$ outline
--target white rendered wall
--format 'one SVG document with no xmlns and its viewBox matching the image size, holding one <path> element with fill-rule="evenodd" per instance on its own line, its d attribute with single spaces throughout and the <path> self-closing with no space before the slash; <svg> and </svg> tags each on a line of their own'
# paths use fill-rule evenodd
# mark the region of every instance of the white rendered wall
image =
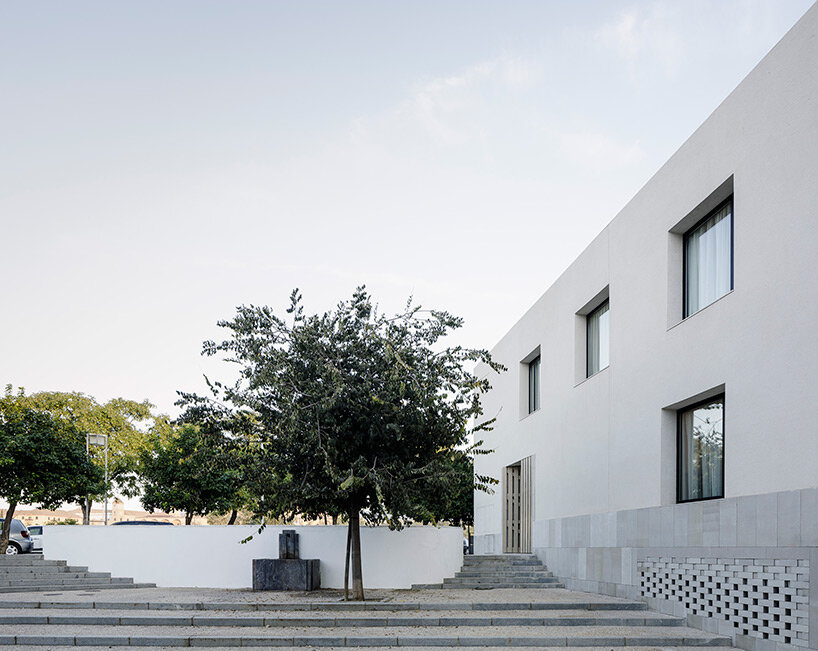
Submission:
<svg viewBox="0 0 818 651">
<path fill-rule="evenodd" d="M 510 368 L 503 376 L 490 375 L 494 388 L 484 401 L 486 417 L 498 417 L 494 430 L 485 436 L 486 447 L 497 452 L 476 459 L 476 471 L 499 478 L 503 467 L 532 454 L 535 458 L 534 546 L 546 546 L 537 531 L 551 518 L 675 504 L 675 406 L 723 384 L 725 397 L 725 497 L 805 489 L 818 485 L 818 426 L 815 419 L 818 384 L 818 24 L 818 6 L 813 6 L 806 15 L 658 172 L 492 350 L 495 359 Z M 681 236 L 670 232 L 731 177 L 734 197 L 734 291 L 682 322 L 681 318 Z M 610 366 L 589 379 L 582 379 L 584 327 L 576 313 L 607 286 L 610 298 Z M 475 494 L 477 552 L 498 551 L 500 542 L 501 489 L 493 495 Z M 541 353 L 541 410 L 529 415 L 521 398 L 521 361 L 539 346 Z"/>
<path fill-rule="evenodd" d="M 250 588 L 252 584 L 252 558 L 278 558 L 278 534 L 285 529 L 295 529 L 299 534 L 300 556 L 305 559 L 320 559 L 321 588 L 343 588 L 346 526 L 270 526 L 258 536 L 256 526 L 126 526 L 45 526 L 43 537 L 45 558 L 65 560 L 71 565 L 87 566 L 92 571 L 110 572 L 112 576 L 131 577 L 137 582 L 151 582 L 163 587 Z M 463 534 L 458 527 L 413 526 L 400 531 L 391 531 L 384 527 L 361 527 L 361 537 L 364 588 L 408 588 L 415 583 L 437 583 L 459 571 L 462 564 Z M 242 545 L 240 540 L 255 534 L 254 540 Z"/>
</svg>

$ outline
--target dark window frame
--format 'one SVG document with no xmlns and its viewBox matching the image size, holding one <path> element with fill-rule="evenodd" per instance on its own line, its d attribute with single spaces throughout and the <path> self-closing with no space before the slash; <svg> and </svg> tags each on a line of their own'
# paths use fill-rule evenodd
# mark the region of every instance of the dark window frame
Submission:
<svg viewBox="0 0 818 651">
<path fill-rule="evenodd" d="M 594 376 L 609 366 L 609 362 L 606 366 L 598 368 L 598 369 L 592 373 L 590 367 L 590 362 L 591 358 L 590 351 L 591 340 L 590 331 L 590 326 L 592 317 L 605 308 L 610 312 L 610 298 L 606 298 L 605 300 L 592 310 L 585 316 L 586 322 L 585 328 L 586 334 L 585 356 L 586 360 L 586 379 Z M 598 348 L 600 344 L 598 340 L 597 344 Z"/>
<path fill-rule="evenodd" d="M 706 501 L 725 498 L 726 488 L 725 463 L 726 451 L 726 404 L 725 393 L 720 393 L 677 410 L 676 433 L 676 500 L 677 504 Z M 681 452 L 682 446 L 682 420 L 683 414 L 700 407 L 720 401 L 722 406 L 722 440 L 721 473 L 722 478 L 721 495 L 706 497 L 682 499 L 681 490 L 682 458 Z"/>
<path fill-rule="evenodd" d="M 735 214 L 734 195 L 731 194 L 692 226 L 684 232 L 682 240 L 682 255 L 683 259 L 682 268 L 682 320 L 687 319 L 713 303 L 712 302 L 705 306 L 699 307 L 696 311 L 687 313 L 687 297 L 688 289 L 687 274 L 688 268 L 687 253 L 689 237 L 696 230 L 705 222 L 722 209 L 726 205 L 730 203 L 730 288 L 727 293 L 734 290 L 734 261 L 735 257 L 734 252 L 734 232 Z"/>
<path fill-rule="evenodd" d="M 541 387 L 540 373 L 541 369 L 541 355 L 537 355 L 527 363 L 528 371 L 528 415 L 534 413 L 540 409 L 541 403 L 540 391 Z M 532 391 L 532 375 L 534 380 L 534 385 Z M 533 405 L 532 403 L 533 396 Z"/>
</svg>

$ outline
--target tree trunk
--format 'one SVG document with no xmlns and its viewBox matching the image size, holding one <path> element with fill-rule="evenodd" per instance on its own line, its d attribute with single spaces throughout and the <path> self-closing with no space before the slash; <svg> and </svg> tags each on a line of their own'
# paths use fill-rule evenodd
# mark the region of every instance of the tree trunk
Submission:
<svg viewBox="0 0 818 651">
<path fill-rule="evenodd" d="M 362 574 L 361 553 L 360 526 L 360 519 L 359 510 L 350 511 L 351 541 L 351 560 L 353 600 L 360 601 L 365 601 Z"/>
<path fill-rule="evenodd" d="M 231 513 L 231 515 L 227 524 L 230 525 L 234 525 L 237 518 L 238 513 L 237 509 L 233 509 Z"/>
<path fill-rule="evenodd" d="M 0 530 L 0 554 L 4 554 L 9 543 L 10 529 L 17 502 L 15 501 L 10 501 L 4 519 L 1 532 Z"/>
<path fill-rule="evenodd" d="M 89 496 L 88 498 L 81 500 L 80 504 L 82 512 L 82 516 L 83 520 L 82 525 L 90 525 L 90 520 L 92 501 Z"/>
<path fill-rule="evenodd" d="M 332 523 L 333 525 L 337 525 L 338 523 L 338 516 L 334 514 L 332 516 Z"/>
<path fill-rule="evenodd" d="M 190 525 L 192 520 L 193 514 L 194 513 L 186 513 L 185 516 L 185 525 Z"/>
<path fill-rule="evenodd" d="M 349 592 L 348 588 L 349 582 L 350 557 L 351 543 L 351 523 L 348 527 L 345 560 L 344 590 L 344 597 L 345 601 L 349 601 Z"/>
</svg>

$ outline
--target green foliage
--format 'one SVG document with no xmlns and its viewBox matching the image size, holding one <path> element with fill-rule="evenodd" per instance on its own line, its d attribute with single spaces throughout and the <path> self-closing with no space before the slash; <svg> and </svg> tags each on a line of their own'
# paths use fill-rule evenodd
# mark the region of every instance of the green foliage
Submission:
<svg viewBox="0 0 818 651">
<path fill-rule="evenodd" d="M 224 512 L 239 508 L 243 503 L 242 488 L 245 481 L 245 466 L 242 462 L 244 452 L 211 423 L 203 420 L 199 426 L 188 422 L 172 423 L 158 422 L 151 435 L 149 442 L 142 451 L 140 463 L 143 485 L 142 504 L 150 513 L 159 508 L 167 512 L 178 510 L 186 513 L 186 524 L 190 524 L 193 516 Z"/>
<path fill-rule="evenodd" d="M 51 525 L 77 525 L 78 523 L 79 522 L 75 519 L 71 518 L 68 519 L 60 520 L 48 523 Z"/>
<path fill-rule="evenodd" d="M 76 501 L 87 492 L 102 490 L 102 473 L 88 458 L 85 451 L 84 436 L 66 421 L 54 417 L 48 412 L 32 408 L 23 392 L 13 396 L 10 385 L 0 400 L 0 496 L 10 504 L 0 537 L 0 552 L 4 551 L 8 540 L 8 529 L 17 503 L 39 504 L 42 508 L 55 508 L 64 502 Z"/>
<path fill-rule="evenodd" d="M 491 477 L 474 474 L 474 454 L 482 454 L 488 451 L 477 449 L 474 445 L 468 448 L 454 450 L 440 458 L 437 470 L 419 490 L 417 498 L 424 511 L 420 519 L 424 524 L 444 522 L 465 527 L 474 525 L 474 490 L 481 490 L 485 492 L 492 492 L 492 486 L 498 484 L 497 480 Z"/>
<path fill-rule="evenodd" d="M 452 471 L 451 456 L 468 445 L 473 434 L 489 427 L 490 422 L 481 422 L 470 430 L 468 425 L 482 417 L 479 395 L 489 389 L 489 382 L 467 370 L 480 361 L 496 371 L 503 370 L 486 351 L 442 346 L 439 341 L 463 321 L 443 311 L 424 311 L 408 302 L 404 312 L 388 318 L 378 312 L 364 288 L 358 288 L 351 299 L 322 315 L 305 316 L 298 291 L 292 293 L 287 320 L 277 317 L 269 307 L 242 306 L 233 320 L 218 323 L 230 331 L 230 338 L 220 343 L 204 342 L 204 355 L 223 354 L 240 369 L 240 379 L 233 385 L 212 384 L 218 397 L 258 415 L 261 443 L 259 471 L 255 477 L 258 510 L 269 517 L 301 515 L 312 518 L 325 514 L 347 514 L 351 523 L 357 523 L 359 515 L 369 522 L 400 528 L 410 519 L 429 520 L 438 504 L 420 498 L 432 486 L 447 492 L 462 482 L 462 472 Z"/>
<path fill-rule="evenodd" d="M 138 482 L 137 467 L 140 449 L 144 446 L 147 435 L 148 424 L 153 422 L 152 409 L 153 405 L 147 401 L 139 402 L 119 398 L 115 398 L 103 404 L 98 403 L 94 398 L 79 392 L 40 392 L 25 397 L 26 404 L 35 409 L 43 410 L 68 423 L 81 433 L 102 434 L 108 436 L 109 451 L 108 456 L 109 480 L 112 491 L 132 497 L 138 493 Z M 92 446 L 90 453 L 93 460 L 100 468 L 104 468 L 104 449 Z M 92 498 L 101 499 L 104 495 L 104 487 L 90 494 Z"/>
</svg>

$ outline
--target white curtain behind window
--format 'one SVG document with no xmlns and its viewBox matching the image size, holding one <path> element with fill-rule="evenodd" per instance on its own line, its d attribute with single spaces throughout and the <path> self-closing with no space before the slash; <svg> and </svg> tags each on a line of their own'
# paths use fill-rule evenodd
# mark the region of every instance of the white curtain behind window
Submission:
<svg viewBox="0 0 818 651">
<path fill-rule="evenodd" d="M 685 270 L 686 274 L 685 309 L 685 317 L 692 314 L 713 302 L 730 291 L 732 286 L 732 204 L 728 203 L 687 235 L 685 246 Z"/>
<path fill-rule="evenodd" d="M 587 317 L 587 376 L 591 376 L 609 365 L 609 304 L 607 301 Z"/>
</svg>

